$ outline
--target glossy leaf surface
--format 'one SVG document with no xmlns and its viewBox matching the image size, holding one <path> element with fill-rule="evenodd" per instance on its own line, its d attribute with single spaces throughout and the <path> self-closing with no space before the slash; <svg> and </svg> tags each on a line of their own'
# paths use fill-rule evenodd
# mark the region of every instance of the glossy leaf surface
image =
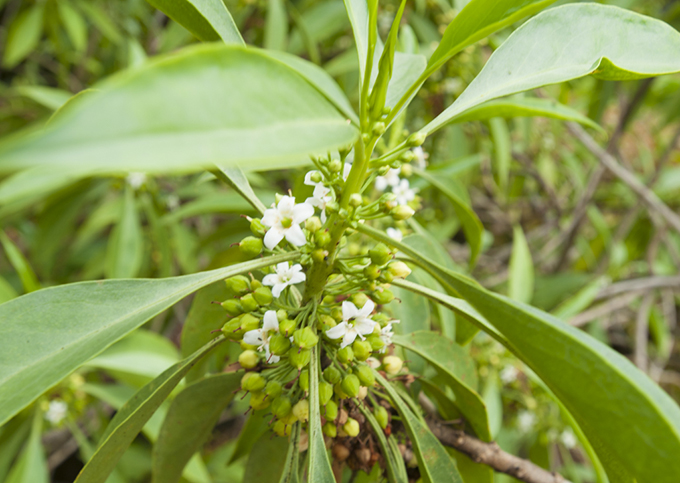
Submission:
<svg viewBox="0 0 680 483">
<path fill-rule="evenodd" d="M 309 421 L 308 438 L 309 442 L 308 457 L 308 469 L 307 467 L 309 481 L 324 483 L 332 483 L 335 481 L 326 449 L 322 432 L 318 386 L 319 382 L 319 346 L 317 345 L 312 350 L 311 361 L 309 365 Z"/>
<path fill-rule="evenodd" d="M 171 306 L 184 297 L 206 285 L 228 277 L 297 257 L 294 253 L 265 258 L 211 271 L 186 276 L 162 279 L 111 280 L 70 284 L 33 292 L 0 305 L 0 331 L 3 335 L 0 345 L 0 425 L 82 364 L 154 316 Z"/>
</svg>

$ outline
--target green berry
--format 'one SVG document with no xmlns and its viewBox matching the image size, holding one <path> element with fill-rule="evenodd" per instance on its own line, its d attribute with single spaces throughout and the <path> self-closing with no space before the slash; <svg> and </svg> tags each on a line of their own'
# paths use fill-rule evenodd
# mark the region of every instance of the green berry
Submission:
<svg viewBox="0 0 680 483">
<path fill-rule="evenodd" d="M 374 280 L 378 278 L 380 276 L 381 272 L 380 268 L 376 265 L 375 264 L 371 264 L 367 266 L 366 266 L 363 271 L 364 275 L 370 280 Z"/>
<path fill-rule="evenodd" d="M 240 354 L 238 359 L 239 363 L 243 368 L 247 369 L 251 369 L 257 366 L 259 359 L 256 352 L 252 350 L 246 350 Z"/>
<path fill-rule="evenodd" d="M 279 420 L 287 416 L 291 412 L 292 406 L 290 399 L 286 396 L 279 396 L 274 399 L 271 406 L 272 412 Z"/>
<path fill-rule="evenodd" d="M 325 407 L 325 416 L 326 420 L 330 421 L 334 421 L 337 418 L 338 414 L 338 406 L 336 402 L 332 400 L 328 401 Z"/>
<path fill-rule="evenodd" d="M 366 365 L 357 365 L 354 369 L 354 373 L 358 378 L 362 386 L 371 387 L 375 384 L 375 377 L 373 372 L 371 368 Z"/>
<path fill-rule="evenodd" d="M 349 396 L 342 388 L 342 382 L 340 382 L 334 385 L 334 392 L 340 400 L 341 399 L 345 399 L 349 397 Z"/>
<path fill-rule="evenodd" d="M 352 348 L 355 358 L 360 361 L 365 361 L 370 355 L 372 351 L 372 347 L 370 343 L 365 340 L 354 340 L 356 341 L 352 344 Z"/>
<path fill-rule="evenodd" d="M 322 223 L 318 216 L 313 216 L 309 218 L 308 218 L 305 223 L 305 228 L 311 233 L 317 232 L 322 227 Z"/>
<path fill-rule="evenodd" d="M 241 274 L 236 276 L 232 277 L 225 280 L 225 283 L 229 292 L 237 296 L 243 295 L 250 290 L 250 286 L 249 279 Z"/>
<path fill-rule="evenodd" d="M 342 391 L 350 397 L 355 397 L 359 394 L 359 390 L 361 385 L 358 377 L 353 374 L 347 374 L 343 379 L 341 385 Z"/>
<path fill-rule="evenodd" d="M 272 427 L 272 429 L 274 433 L 281 437 L 285 437 L 290 435 L 292 429 L 292 425 L 288 425 L 284 423 L 285 422 L 278 420 L 280 421 L 276 421 Z"/>
<path fill-rule="evenodd" d="M 244 312 L 251 312 L 257 310 L 260 306 L 251 293 L 245 295 L 240 298 L 241 305 Z"/>
<path fill-rule="evenodd" d="M 382 266 L 389 262 L 392 258 L 392 254 L 387 246 L 383 243 L 379 243 L 369 250 L 369 255 L 371 260 L 374 265 Z"/>
<path fill-rule="evenodd" d="M 315 242 L 318 247 L 323 247 L 327 246 L 330 242 L 331 241 L 331 237 L 329 232 L 326 228 L 326 230 L 322 230 L 318 231 L 315 233 L 314 238 Z"/>
<path fill-rule="evenodd" d="M 260 391 L 265 388 L 266 383 L 266 379 L 258 373 L 251 373 L 250 377 L 246 379 L 242 386 L 243 390 L 254 392 Z"/>
<path fill-rule="evenodd" d="M 258 238 L 253 236 L 249 236 L 244 238 L 239 245 L 239 248 L 242 255 L 248 259 L 252 259 L 259 255 L 262 251 L 263 247 L 263 242 L 262 238 Z"/>
<path fill-rule="evenodd" d="M 253 218 L 250 223 L 250 229 L 252 233 L 256 236 L 261 238 L 265 236 L 267 229 L 261 222 L 262 221 L 258 218 Z"/>
<path fill-rule="evenodd" d="M 302 371 L 301 371 L 298 382 L 301 389 L 308 393 L 309 389 L 309 372 L 306 370 Z"/>
<path fill-rule="evenodd" d="M 372 351 L 378 351 L 385 347 L 385 343 L 379 336 L 375 335 L 371 335 L 366 338 L 366 341 L 371 345 Z"/>
<path fill-rule="evenodd" d="M 345 433 L 350 437 L 355 437 L 359 434 L 360 430 L 360 425 L 356 420 L 352 418 L 348 418 L 347 422 L 342 427 Z"/>
<path fill-rule="evenodd" d="M 265 392 L 271 399 L 277 398 L 281 394 L 282 390 L 282 386 L 280 382 L 276 381 L 269 381 L 265 387 Z"/>
<path fill-rule="evenodd" d="M 255 392 L 251 394 L 250 405 L 253 409 L 258 410 L 267 408 L 271 404 L 271 400 L 265 393 L 261 392 Z"/>
<path fill-rule="evenodd" d="M 285 336 L 281 334 L 275 334 L 270 337 L 269 342 L 269 347 L 271 353 L 278 356 L 282 356 L 286 354 L 289 350 L 291 346 L 289 339 Z"/>
<path fill-rule="evenodd" d="M 333 395 L 333 386 L 327 382 L 321 381 L 319 383 L 318 389 L 320 405 L 323 406 L 329 402 Z"/>
<path fill-rule="evenodd" d="M 241 316 L 240 319 L 241 330 L 244 332 L 248 332 L 260 328 L 261 322 L 258 318 L 249 313 L 248 313 Z"/>
<path fill-rule="evenodd" d="M 303 349 L 310 349 L 315 346 L 318 342 L 318 336 L 316 335 L 311 327 L 305 327 L 305 328 L 296 330 L 293 335 L 294 341 L 296 345 Z"/>
<path fill-rule="evenodd" d="M 412 134 L 411 134 L 407 140 L 407 142 L 410 146 L 415 147 L 420 146 L 424 143 L 427 136 L 427 134 L 423 132 L 417 132 Z"/>
<path fill-rule="evenodd" d="M 382 429 L 386 429 L 389 422 L 389 418 L 387 410 L 381 406 L 377 406 L 374 411 L 374 415 L 377 421 Z"/>
<path fill-rule="evenodd" d="M 326 422 L 322 428 L 322 433 L 331 438 L 336 438 L 337 434 L 337 429 L 335 424 L 331 422 Z"/>
<path fill-rule="evenodd" d="M 351 300 L 353 304 L 357 307 L 363 307 L 368 301 L 369 300 L 367 296 L 363 293 L 357 293 L 353 295 L 352 294 Z"/>
<path fill-rule="evenodd" d="M 304 422 L 309 419 L 309 401 L 306 399 L 302 399 L 295 404 L 292 409 L 292 413 L 295 415 L 298 420 Z"/>
<path fill-rule="evenodd" d="M 244 311 L 242 305 L 240 301 L 236 299 L 231 299 L 224 301 L 221 305 L 229 315 L 236 316 L 242 314 Z"/>
<path fill-rule="evenodd" d="M 256 302 L 261 306 L 265 306 L 270 304 L 273 300 L 273 296 L 271 291 L 268 287 L 260 286 L 253 291 L 252 295 Z M 255 285 L 254 281 L 251 286 Z"/>
<path fill-rule="evenodd" d="M 346 346 L 345 348 L 341 349 L 337 352 L 337 355 L 338 361 L 344 364 L 349 364 L 354 358 L 354 354 L 351 346 Z"/>
<path fill-rule="evenodd" d="M 340 381 L 342 376 L 339 370 L 333 366 L 329 366 L 324 370 L 323 375 L 325 380 L 331 384 L 335 384 Z"/>
<path fill-rule="evenodd" d="M 243 337 L 243 332 L 241 329 L 241 317 L 235 317 L 225 323 L 222 329 L 222 332 L 227 339 L 236 341 L 237 340 L 241 340 Z"/>
<path fill-rule="evenodd" d="M 382 305 L 386 304 L 394 300 L 394 294 L 388 289 L 384 289 L 382 290 L 378 290 L 372 293 L 372 298 L 377 304 Z"/>
<path fill-rule="evenodd" d="M 285 319 L 279 322 L 279 332 L 288 337 L 292 334 L 295 329 L 296 325 L 296 321 L 289 319 Z"/>
<path fill-rule="evenodd" d="M 301 349 L 301 350 L 296 347 L 291 347 L 288 353 L 289 361 L 291 365 L 299 370 L 308 365 L 311 359 L 311 351 L 307 349 Z"/>
</svg>

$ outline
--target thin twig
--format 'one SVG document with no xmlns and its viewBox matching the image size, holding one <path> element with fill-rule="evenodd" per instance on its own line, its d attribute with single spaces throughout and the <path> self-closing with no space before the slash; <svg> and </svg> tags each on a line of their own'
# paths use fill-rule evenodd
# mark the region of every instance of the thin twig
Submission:
<svg viewBox="0 0 680 483">
<path fill-rule="evenodd" d="M 569 320 L 569 324 L 570 324 L 576 327 L 582 326 L 592 321 L 605 316 L 617 310 L 628 307 L 630 303 L 639 297 L 640 295 L 638 291 L 634 291 L 615 298 L 613 298 L 604 303 L 594 307 L 575 316 Z"/>
<path fill-rule="evenodd" d="M 662 288 L 680 288 L 680 276 L 652 276 L 626 280 L 615 283 L 601 290 L 597 295 L 595 300 L 600 300 L 624 293 L 631 292 L 638 292 Z"/>
</svg>

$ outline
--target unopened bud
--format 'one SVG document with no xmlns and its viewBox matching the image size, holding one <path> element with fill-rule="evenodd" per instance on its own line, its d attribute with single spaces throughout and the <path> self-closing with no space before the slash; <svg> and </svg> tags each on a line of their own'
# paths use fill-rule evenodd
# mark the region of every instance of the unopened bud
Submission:
<svg viewBox="0 0 680 483">
<path fill-rule="evenodd" d="M 390 215 L 396 220 L 405 220 L 410 218 L 416 213 L 413 209 L 406 205 L 399 205 L 390 210 Z"/>
<path fill-rule="evenodd" d="M 342 390 L 350 397 L 356 397 L 359 391 L 360 386 L 360 382 L 357 376 L 351 374 L 347 374 L 343 379 L 341 385 Z"/>
<path fill-rule="evenodd" d="M 356 420 L 352 418 L 348 418 L 347 422 L 342 426 L 342 427 L 346 434 L 350 437 L 355 437 L 359 435 L 360 429 L 360 425 Z"/>
<path fill-rule="evenodd" d="M 337 159 L 333 159 L 328 165 L 328 169 L 333 173 L 337 173 L 339 172 L 343 169 L 343 165 L 341 161 Z"/>
<path fill-rule="evenodd" d="M 241 254 L 248 259 L 252 259 L 259 255 L 262 251 L 263 247 L 263 242 L 262 238 L 252 236 L 248 236 L 240 242 L 239 247 Z"/>
<path fill-rule="evenodd" d="M 369 300 L 369 298 L 363 293 L 359 292 L 352 295 L 351 299 L 352 303 L 354 303 L 356 307 L 364 307 L 364 306 Z"/>
<path fill-rule="evenodd" d="M 261 286 L 256 288 L 252 294 L 256 302 L 261 306 L 265 306 L 270 304 L 273 300 L 273 296 L 271 290 L 267 287 Z M 251 286 L 255 284 L 252 282 Z"/>
<path fill-rule="evenodd" d="M 366 266 L 363 271 L 364 275 L 370 280 L 374 280 L 378 278 L 380 276 L 381 272 L 380 268 L 376 265 L 375 264 L 371 264 L 367 266 Z"/>
<path fill-rule="evenodd" d="M 369 255 L 372 263 L 378 266 L 382 266 L 389 262 L 392 258 L 392 254 L 387 246 L 383 243 L 379 243 L 369 250 Z"/>
<path fill-rule="evenodd" d="M 409 178 L 412 176 L 413 172 L 413 168 L 411 165 L 407 164 L 402 166 L 400 173 L 401 177 L 405 178 Z"/>
<path fill-rule="evenodd" d="M 246 350 L 239 355 L 238 359 L 239 363 L 243 368 L 247 369 L 251 369 L 257 366 L 259 359 L 256 352 L 252 350 Z"/>
<path fill-rule="evenodd" d="M 309 218 L 308 218 L 305 223 L 305 227 L 309 232 L 313 233 L 318 231 L 322 226 L 321 220 L 317 216 L 313 216 Z"/>
<path fill-rule="evenodd" d="M 314 236 L 315 242 L 318 247 L 323 247 L 327 246 L 330 242 L 331 240 L 331 236 L 328 230 L 323 230 L 321 231 L 317 231 Z"/>
<path fill-rule="evenodd" d="M 409 163 L 415 158 L 415 154 L 411 151 L 406 151 L 401 155 L 399 159 L 404 163 Z M 403 174 L 403 172 L 399 174 Z"/>
<path fill-rule="evenodd" d="M 254 235 L 261 238 L 265 236 L 267 229 L 261 222 L 262 221 L 258 218 L 253 218 L 250 223 L 250 229 L 253 234 Z"/>
<path fill-rule="evenodd" d="M 415 147 L 420 146 L 425 142 L 427 135 L 426 133 L 422 132 L 417 132 L 412 134 L 411 134 L 407 140 L 408 145 L 412 147 Z"/>
<path fill-rule="evenodd" d="M 304 349 L 310 349 L 315 346 L 318 342 L 318 336 L 316 335 L 311 327 L 305 327 L 305 328 L 296 330 L 293 335 L 295 344 Z"/>
<path fill-rule="evenodd" d="M 260 306 L 252 294 L 246 294 L 240 298 L 241 305 L 244 312 L 250 312 L 254 311 Z"/>
<path fill-rule="evenodd" d="M 292 409 L 293 414 L 297 417 L 298 420 L 304 422 L 309 419 L 309 401 L 306 399 L 302 399 L 295 404 Z"/>
<path fill-rule="evenodd" d="M 380 305 L 384 305 L 394 300 L 394 296 L 391 291 L 387 289 L 379 290 L 372 293 L 372 298 L 376 303 Z"/>
<path fill-rule="evenodd" d="M 361 386 L 359 390 L 359 392 L 357 396 L 357 399 L 362 400 L 366 398 L 368 394 L 368 388 L 365 386 Z"/>
<path fill-rule="evenodd" d="M 387 270 L 393 277 L 398 278 L 405 278 L 411 273 L 411 269 L 402 261 L 394 261 L 389 264 Z"/>
<path fill-rule="evenodd" d="M 362 197 L 359 193 L 355 193 L 350 196 L 349 204 L 354 207 L 358 207 L 362 205 L 363 201 Z"/>
<path fill-rule="evenodd" d="M 403 366 L 403 360 L 397 356 L 385 356 L 382 361 L 385 371 L 389 374 L 394 375 L 400 372 Z"/>
<path fill-rule="evenodd" d="M 282 356 L 286 354 L 290 349 L 291 345 L 289 338 L 279 333 L 274 335 L 270 337 L 269 342 L 269 348 L 271 353 L 277 356 Z"/>
<path fill-rule="evenodd" d="M 355 358 L 360 361 L 364 361 L 371 355 L 372 349 L 371 344 L 364 340 L 356 340 L 352 345 L 352 349 L 354 353 Z"/>
</svg>

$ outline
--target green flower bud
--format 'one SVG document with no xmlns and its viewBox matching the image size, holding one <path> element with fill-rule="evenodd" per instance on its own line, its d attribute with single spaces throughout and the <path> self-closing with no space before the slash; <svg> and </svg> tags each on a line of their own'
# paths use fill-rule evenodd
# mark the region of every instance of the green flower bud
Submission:
<svg viewBox="0 0 680 483">
<path fill-rule="evenodd" d="M 400 173 L 401 176 L 407 178 L 411 177 L 413 173 L 413 168 L 411 165 L 407 164 L 402 166 Z"/>
<path fill-rule="evenodd" d="M 295 329 L 296 325 L 296 321 L 289 319 L 285 319 L 279 322 L 279 332 L 283 334 L 288 337 L 292 334 Z"/>
<path fill-rule="evenodd" d="M 349 364 L 354 358 L 354 354 L 351 346 L 347 346 L 338 351 L 337 354 L 338 361 L 344 364 Z"/>
<path fill-rule="evenodd" d="M 350 437 L 357 437 L 360 431 L 360 426 L 358 422 L 352 418 L 348 418 L 347 422 L 342 426 L 342 428 L 346 434 Z"/>
<path fill-rule="evenodd" d="M 387 264 L 392 258 L 392 254 L 387 246 L 383 243 L 379 243 L 369 250 L 369 255 L 371 260 L 373 264 L 380 266 Z"/>
<path fill-rule="evenodd" d="M 349 396 L 342 388 L 342 381 L 334 385 L 334 392 L 340 400 L 341 399 L 345 399 L 349 397 Z"/>
<path fill-rule="evenodd" d="M 272 412 L 279 420 L 291 413 L 292 405 L 290 399 L 286 396 L 279 396 L 274 399 L 271 406 Z"/>
<path fill-rule="evenodd" d="M 258 373 L 251 373 L 251 376 L 246 379 L 242 386 L 243 390 L 254 392 L 260 391 L 265 388 L 266 383 L 266 379 Z"/>
<path fill-rule="evenodd" d="M 240 301 L 242 308 L 244 312 L 251 312 L 256 310 L 260 307 L 253 295 L 249 293 L 241 297 Z"/>
<path fill-rule="evenodd" d="M 318 336 L 316 335 L 311 327 L 305 327 L 305 328 L 296 330 L 293 335 L 294 341 L 296 345 L 303 349 L 310 349 L 315 346 L 318 342 Z"/>
<path fill-rule="evenodd" d="M 353 304 L 354 303 L 356 307 L 361 308 L 364 306 L 369 299 L 365 294 L 360 292 L 361 293 L 356 293 L 351 296 L 351 300 Z"/>
<path fill-rule="evenodd" d="M 331 317 L 324 314 L 319 316 L 319 319 L 317 325 L 317 329 L 323 333 L 333 327 L 337 325 L 337 322 Z"/>
<path fill-rule="evenodd" d="M 381 350 L 385 345 L 385 343 L 379 336 L 373 335 L 371 335 L 366 338 L 366 340 L 371 346 L 373 352 Z"/>
<path fill-rule="evenodd" d="M 333 386 L 327 382 L 321 381 L 319 383 L 318 389 L 320 405 L 323 406 L 329 402 L 333 395 Z"/>
<path fill-rule="evenodd" d="M 405 220 L 410 218 L 416 213 L 413 209 L 406 205 L 398 205 L 390 211 L 390 215 L 396 220 Z"/>
<path fill-rule="evenodd" d="M 340 208 L 339 204 L 335 201 L 331 201 L 326 204 L 326 209 L 327 213 L 331 214 L 336 213 L 338 212 Z"/>
<path fill-rule="evenodd" d="M 271 336 L 269 340 L 269 344 L 270 352 L 275 355 L 280 356 L 285 355 L 289 350 L 291 346 L 289 339 L 285 336 L 279 333 Z"/>
<path fill-rule="evenodd" d="M 386 127 L 384 122 L 376 122 L 372 127 L 372 133 L 377 136 L 378 136 L 382 135 L 385 131 Z"/>
<path fill-rule="evenodd" d="M 265 392 L 271 399 L 277 398 L 281 394 L 282 390 L 282 386 L 280 382 L 271 380 L 273 381 L 269 381 L 265 387 Z"/>
<path fill-rule="evenodd" d="M 366 277 L 370 280 L 374 280 L 378 278 L 379 277 L 381 272 L 380 268 L 376 265 L 375 264 L 371 264 L 364 268 L 363 272 Z"/>
<path fill-rule="evenodd" d="M 349 204 L 354 207 L 358 207 L 362 205 L 363 201 L 362 197 L 359 193 L 355 193 L 350 196 Z"/>
<path fill-rule="evenodd" d="M 342 308 L 338 307 L 334 307 L 331 311 L 331 317 L 337 321 L 339 322 L 343 320 Z"/>
<path fill-rule="evenodd" d="M 322 227 L 322 223 L 318 216 L 313 216 L 309 218 L 308 218 L 305 223 L 305 227 L 309 232 L 313 233 L 318 231 Z"/>
<path fill-rule="evenodd" d="M 292 425 L 288 425 L 284 423 L 285 422 L 278 420 L 280 421 L 276 421 L 272 427 L 272 429 L 274 433 L 281 437 L 285 437 L 290 435 L 292 429 Z"/>
<path fill-rule="evenodd" d="M 337 159 L 333 159 L 328 165 L 328 169 L 333 173 L 337 173 L 339 172 L 343 169 L 343 165 L 341 161 Z"/>
<path fill-rule="evenodd" d="M 331 422 L 328 422 L 323 425 L 322 430 L 323 434 L 331 438 L 336 438 L 337 434 L 337 429 L 335 424 Z"/>
<path fill-rule="evenodd" d="M 260 281 L 256 279 L 252 279 L 250 282 L 250 286 L 252 291 L 255 291 L 263 286 L 261 282 Z"/>
<path fill-rule="evenodd" d="M 407 140 L 408 145 L 412 147 L 415 147 L 420 146 L 424 143 L 427 136 L 428 135 L 424 132 L 418 132 L 411 134 Z"/>
<path fill-rule="evenodd" d="M 383 406 L 377 406 L 374 411 L 374 416 L 382 429 L 386 429 L 389 422 L 389 416 L 387 411 Z"/>
<path fill-rule="evenodd" d="M 372 293 L 371 297 L 377 304 L 382 305 L 386 304 L 394 300 L 394 296 L 392 292 L 388 289 L 384 289 L 382 290 L 378 290 Z"/>
<path fill-rule="evenodd" d="M 295 404 L 292 409 L 292 413 L 295 415 L 298 420 L 304 422 L 309 419 L 309 401 L 306 399 L 302 399 Z"/>
<path fill-rule="evenodd" d="M 347 374 L 343 379 L 341 385 L 342 391 L 350 397 L 355 397 L 358 395 L 360 386 L 361 385 L 358 377 L 353 374 Z"/>
<path fill-rule="evenodd" d="M 375 384 L 375 377 L 373 372 L 370 367 L 364 364 L 355 366 L 354 370 L 354 374 L 358 377 L 360 382 L 362 386 L 371 387 Z"/>
<path fill-rule="evenodd" d="M 291 365 L 299 370 L 308 365 L 311 359 L 311 351 L 307 349 L 303 349 L 299 350 L 298 348 L 293 346 L 288 352 L 289 362 Z"/>
<path fill-rule="evenodd" d="M 271 400 L 265 393 L 261 392 L 254 392 L 251 396 L 250 401 L 250 405 L 253 409 L 258 410 L 267 408 L 271 404 Z"/>
<path fill-rule="evenodd" d="M 310 177 L 311 181 L 314 183 L 318 183 L 322 181 L 324 179 L 319 171 L 313 171 Z"/>
<path fill-rule="evenodd" d="M 233 277 L 232 277 L 225 280 L 226 286 L 230 293 L 239 296 L 246 294 L 250 289 L 250 282 L 248 278 L 242 275 L 238 275 Z"/>
<path fill-rule="evenodd" d="M 337 418 L 338 414 L 338 406 L 336 402 L 332 400 L 328 401 L 325 407 L 325 416 L 326 420 L 330 421 L 334 421 Z"/>
<path fill-rule="evenodd" d="M 338 211 L 338 215 L 341 219 L 345 220 L 348 218 L 349 214 L 349 213 L 346 208 L 342 208 Z"/>
<path fill-rule="evenodd" d="M 389 374 L 394 375 L 400 372 L 403 366 L 403 362 L 402 359 L 396 356 L 385 356 L 382 361 L 385 371 Z"/>
<path fill-rule="evenodd" d="M 240 321 L 242 332 L 246 332 L 260 328 L 261 322 L 258 318 L 249 313 L 241 316 Z"/>
<path fill-rule="evenodd" d="M 235 317 L 225 323 L 222 329 L 222 332 L 227 339 L 236 341 L 237 340 L 241 340 L 243 337 L 243 332 L 241 329 L 241 317 Z"/>
<path fill-rule="evenodd" d="M 391 274 L 396 278 L 405 278 L 411 273 L 411 269 L 402 261 L 393 261 L 388 264 L 387 271 Z"/>
<path fill-rule="evenodd" d="M 394 281 L 394 277 L 391 272 L 385 271 L 383 272 L 382 272 L 380 277 L 380 281 L 387 283 L 392 283 L 393 279 Z"/>
<path fill-rule="evenodd" d="M 267 287 L 261 286 L 256 288 L 252 294 L 256 302 L 261 306 L 265 306 L 270 304 L 273 300 L 273 296 L 271 290 Z M 253 283 L 251 286 L 255 284 Z"/>
<path fill-rule="evenodd" d="M 257 366 L 259 359 L 256 352 L 252 350 L 246 350 L 239 355 L 238 359 L 239 363 L 243 368 L 247 369 L 251 369 Z"/>
<path fill-rule="evenodd" d="M 338 383 L 341 379 L 342 375 L 340 371 L 334 366 L 329 366 L 324 370 L 323 375 L 324 379 L 330 383 L 330 384 L 334 384 Z"/>
<path fill-rule="evenodd" d="M 309 373 L 307 370 L 303 370 L 300 374 L 298 381 L 300 388 L 306 392 L 310 391 L 309 390 Z"/>
<path fill-rule="evenodd" d="M 399 169 L 402 167 L 402 163 L 398 160 L 394 160 L 390 165 L 391 168 L 394 169 Z"/>
<path fill-rule="evenodd" d="M 314 261 L 318 263 L 321 263 L 325 261 L 327 256 L 329 255 L 329 251 L 319 248 L 314 250 L 313 249 L 311 256 Z"/>
<path fill-rule="evenodd" d="M 331 236 L 328 230 L 327 229 L 325 230 L 321 230 L 317 231 L 314 235 L 314 239 L 317 246 L 319 247 L 323 247 L 327 246 L 330 242 L 331 240 Z"/>
<path fill-rule="evenodd" d="M 401 155 L 399 159 L 404 163 L 409 163 L 415 158 L 415 154 L 411 151 L 406 151 Z M 403 175 L 403 171 L 399 174 Z M 404 168 L 406 167 L 405 165 Z"/>
<path fill-rule="evenodd" d="M 368 341 L 356 339 L 352 345 L 352 348 L 355 358 L 360 361 L 365 361 L 371 354 L 372 350 L 372 346 Z"/>
<path fill-rule="evenodd" d="M 278 322 L 280 323 L 289 317 L 286 311 L 282 309 L 278 309 L 276 313 Z"/>
<path fill-rule="evenodd" d="M 240 348 L 244 351 L 249 350 L 255 351 L 257 348 L 257 346 L 252 345 L 245 343 L 242 339 L 239 343 Z"/>
<path fill-rule="evenodd" d="M 253 236 L 248 236 L 241 241 L 239 245 L 239 249 L 242 255 L 248 259 L 252 259 L 259 255 L 262 251 L 263 247 L 263 242 L 262 238 L 258 238 Z"/>
<path fill-rule="evenodd" d="M 235 316 L 239 315 L 243 313 L 243 308 L 240 301 L 236 299 L 231 299 L 224 301 L 221 305 L 229 315 Z"/>
<path fill-rule="evenodd" d="M 250 229 L 252 233 L 256 236 L 261 238 L 265 236 L 267 229 L 261 222 L 262 221 L 258 218 L 252 218 L 250 224 Z"/>
</svg>

